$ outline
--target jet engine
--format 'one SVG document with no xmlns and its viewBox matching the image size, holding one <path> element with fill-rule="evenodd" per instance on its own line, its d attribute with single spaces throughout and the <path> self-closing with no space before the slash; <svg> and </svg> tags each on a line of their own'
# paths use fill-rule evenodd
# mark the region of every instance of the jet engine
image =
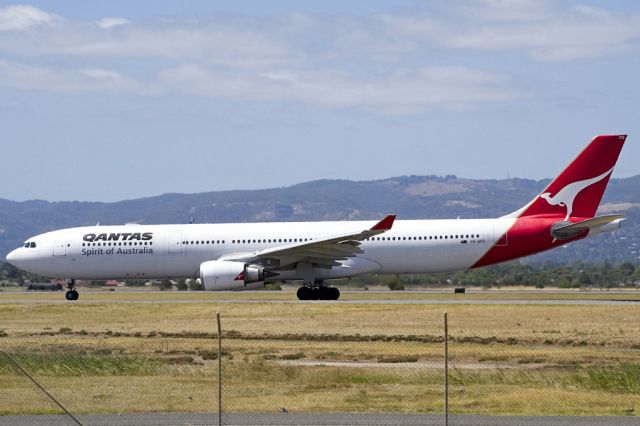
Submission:
<svg viewBox="0 0 640 426">
<path fill-rule="evenodd" d="M 248 265 L 241 262 L 218 260 L 202 262 L 200 269 L 200 278 L 205 290 L 212 291 L 237 290 L 246 288 L 247 284 L 256 283 L 264 281 L 265 276 L 265 272 L 262 267 L 254 265 Z"/>
</svg>

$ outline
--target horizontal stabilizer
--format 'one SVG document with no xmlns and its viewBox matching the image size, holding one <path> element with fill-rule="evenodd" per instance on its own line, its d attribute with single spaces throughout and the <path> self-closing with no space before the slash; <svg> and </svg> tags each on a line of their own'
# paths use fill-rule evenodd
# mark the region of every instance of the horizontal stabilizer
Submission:
<svg viewBox="0 0 640 426">
<path fill-rule="evenodd" d="M 590 235 L 611 230 L 615 230 L 619 228 L 619 223 L 624 219 L 623 215 L 605 215 L 575 223 L 565 222 L 558 222 L 552 226 L 551 233 L 554 238 L 558 240 L 567 240 L 575 237 L 588 230 Z"/>
</svg>

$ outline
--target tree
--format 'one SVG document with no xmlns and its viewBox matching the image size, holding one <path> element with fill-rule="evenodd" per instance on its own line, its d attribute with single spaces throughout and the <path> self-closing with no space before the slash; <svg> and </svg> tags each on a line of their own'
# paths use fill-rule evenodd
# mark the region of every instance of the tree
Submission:
<svg viewBox="0 0 640 426">
<path fill-rule="evenodd" d="M 398 291 L 405 290 L 405 286 L 404 285 L 398 277 L 393 277 L 393 278 L 387 281 L 387 285 L 391 291 Z"/>
<path fill-rule="evenodd" d="M 179 280 L 176 286 L 177 290 L 180 291 L 185 291 L 189 288 L 188 287 L 186 283 L 185 280 Z"/>
<path fill-rule="evenodd" d="M 637 267 L 633 274 L 632 274 L 630 278 L 632 283 L 636 284 L 636 283 L 640 284 L 640 266 L 638 267 Z"/>
<path fill-rule="evenodd" d="M 164 291 L 168 290 L 172 288 L 172 284 L 170 280 L 168 279 L 163 279 L 159 285 L 159 290 Z"/>
</svg>

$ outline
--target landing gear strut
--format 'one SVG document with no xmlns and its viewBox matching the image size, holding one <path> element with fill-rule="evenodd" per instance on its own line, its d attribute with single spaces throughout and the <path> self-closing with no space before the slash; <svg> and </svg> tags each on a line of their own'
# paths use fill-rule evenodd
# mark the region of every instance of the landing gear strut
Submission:
<svg viewBox="0 0 640 426">
<path fill-rule="evenodd" d="M 306 285 L 299 288 L 297 292 L 297 296 L 299 300 L 338 300 L 340 296 L 340 291 L 334 287 L 330 287 L 322 285 L 315 285 L 312 287 Z"/>
<path fill-rule="evenodd" d="M 65 298 L 70 301 L 78 300 L 79 296 L 78 292 L 75 288 L 75 280 L 73 279 L 68 279 L 64 281 L 66 281 L 68 290 L 65 295 Z"/>
</svg>

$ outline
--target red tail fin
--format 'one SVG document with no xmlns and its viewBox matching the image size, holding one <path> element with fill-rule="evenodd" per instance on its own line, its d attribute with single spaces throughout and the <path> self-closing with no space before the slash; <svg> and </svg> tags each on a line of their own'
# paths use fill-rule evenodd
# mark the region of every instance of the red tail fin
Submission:
<svg viewBox="0 0 640 426">
<path fill-rule="evenodd" d="M 571 217 L 590 218 L 594 216 L 626 138 L 626 135 L 602 135 L 594 138 L 591 142 L 561 174 L 549 184 L 547 188 L 528 205 L 508 216 L 515 217 L 542 216 L 559 216 L 567 220 Z"/>
</svg>

